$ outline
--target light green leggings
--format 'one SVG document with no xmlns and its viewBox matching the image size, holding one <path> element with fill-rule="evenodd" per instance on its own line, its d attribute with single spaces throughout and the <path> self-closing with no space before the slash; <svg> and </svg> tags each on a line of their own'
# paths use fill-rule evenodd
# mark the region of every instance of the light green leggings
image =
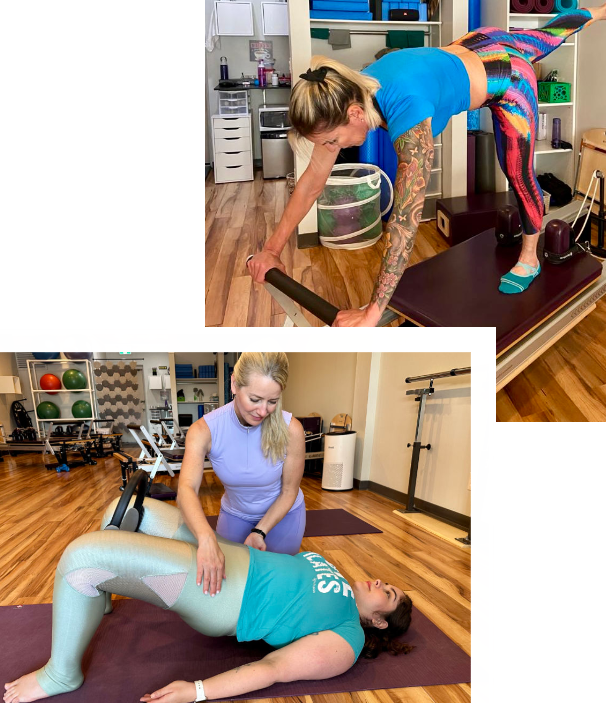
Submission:
<svg viewBox="0 0 606 703">
<path fill-rule="evenodd" d="M 103 531 L 110 520 L 118 499 L 109 506 L 102 520 L 101 531 L 85 534 L 70 544 L 62 555 L 56 571 L 53 599 L 52 650 L 49 662 L 35 673 L 39 684 L 49 696 L 77 689 L 83 682 L 81 663 L 83 655 L 106 611 L 106 600 L 113 593 L 142 600 L 175 612 L 194 629 L 209 636 L 235 635 L 249 567 L 249 548 L 217 537 L 225 558 L 226 577 L 218 594 L 212 598 L 196 585 L 196 540 L 185 524 L 179 509 L 147 497 L 144 502 L 144 515 L 138 533 L 111 530 Z"/>
</svg>

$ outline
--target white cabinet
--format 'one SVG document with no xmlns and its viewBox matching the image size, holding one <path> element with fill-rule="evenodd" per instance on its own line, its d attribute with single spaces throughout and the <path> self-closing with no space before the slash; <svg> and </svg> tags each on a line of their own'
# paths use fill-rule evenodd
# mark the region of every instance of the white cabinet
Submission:
<svg viewBox="0 0 606 703">
<path fill-rule="evenodd" d="M 0 376 L 0 393 L 5 394 L 22 394 L 21 389 L 19 376 Z"/>
<path fill-rule="evenodd" d="M 152 375 L 148 377 L 148 386 L 150 390 L 171 390 L 171 378 L 169 374 L 162 374 L 160 375 Z"/>
<path fill-rule="evenodd" d="M 250 115 L 230 118 L 224 115 L 214 115 L 212 118 L 214 155 L 215 161 L 214 168 L 215 182 L 218 183 L 253 180 L 252 138 L 251 119 Z"/>
<path fill-rule="evenodd" d="M 217 27 L 217 34 L 224 36 L 254 36 L 254 28 L 252 6 L 252 2 L 240 2 L 219 0 L 215 2 L 215 7 Z"/>
<path fill-rule="evenodd" d="M 262 9 L 263 35 L 268 36 L 280 35 L 285 36 L 289 36 L 288 6 L 287 2 L 262 2 Z"/>
<path fill-rule="evenodd" d="M 162 390 L 162 376 L 154 375 L 148 376 L 148 386 L 150 390 Z"/>
<path fill-rule="evenodd" d="M 570 186 L 574 187 L 575 157 L 573 150 L 553 149 L 551 145 L 552 122 L 555 117 L 561 118 L 561 136 L 563 140 L 574 145 L 576 141 L 576 98 L 578 33 L 570 38 L 540 62 L 544 79 L 551 70 L 558 70 L 558 81 L 571 83 L 571 101 L 566 103 L 539 103 L 539 113 L 547 113 L 547 139 L 535 142 L 534 166 L 537 174 L 550 172 Z M 482 24 L 486 26 L 496 26 L 508 29 L 534 29 L 541 28 L 555 15 L 535 14 L 525 14 L 510 12 L 510 0 L 482 0 Z M 506 191 L 509 185 L 497 162 L 495 169 L 495 182 L 497 191 Z M 488 131 L 493 131 L 489 111 L 485 109 L 482 116 L 482 128 Z"/>
</svg>

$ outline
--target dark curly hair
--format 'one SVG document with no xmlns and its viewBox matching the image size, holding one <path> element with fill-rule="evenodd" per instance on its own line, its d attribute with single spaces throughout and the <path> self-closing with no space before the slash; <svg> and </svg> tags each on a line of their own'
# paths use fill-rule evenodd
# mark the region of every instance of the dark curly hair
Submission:
<svg viewBox="0 0 606 703">
<path fill-rule="evenodd" d="M 386 651 L 395 656 L 401 653 L 407 654 L 415 648 L 411 645 L 396 641 L 398 637 L 408 630 L 411 621 L 412 609 L 412 600 L 408 595 L 404 594 L 395 610 L 390 613 L 382 615 L 388 624 L 387 628 L 381 629 L 376 628 L 363 621 L 361 622 L 365 635 L 365 643 L 361 653 L 362 657 L 370 659 L 376 658 L 381 652 Z"/>
</svg>

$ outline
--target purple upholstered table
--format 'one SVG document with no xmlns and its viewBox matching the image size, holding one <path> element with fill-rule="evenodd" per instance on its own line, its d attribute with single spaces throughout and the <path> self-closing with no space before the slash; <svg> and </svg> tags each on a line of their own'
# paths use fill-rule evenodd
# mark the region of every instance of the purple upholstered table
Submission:
<svg viewBox="0 0 606 703">
<path fill-rule="evenodd" d="M 490 229 L 406 270 L 390 302 L 390 308 L 419 326 L 496 327 L 497 355 L 509 348 L 601 276 L 602 266 L 600 262 L 588 254 L 577 255 L 565 263 L 557 265 L 542 262 L 542 273 L 523 294 L 508 295 L 498 292 L 499 278 L 515 265 L 521 247 L 508 248 L 497 246 L 494 229 Z M 542 261 L 542 236 L 539 246 L 539 257 Z"/>
</svg>

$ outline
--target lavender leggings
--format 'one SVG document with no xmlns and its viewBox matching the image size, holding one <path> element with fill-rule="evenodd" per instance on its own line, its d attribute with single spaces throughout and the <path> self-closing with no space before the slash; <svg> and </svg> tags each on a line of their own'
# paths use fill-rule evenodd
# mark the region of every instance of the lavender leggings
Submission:
<svg viewBox="0 0 606 703">
<path fill-rule="evenodd" d="M 306 522 L 306 512 L 305 503 L 301 502 L 300 506 L 290 512 L 268 533 L 265 541 L 268 551 L 278 553 L 294 555 L 299 553 Z M 242 544 L 260 519 L 246 520 L 230 514 L 221 509 L 218 519 L 216 531 L 221 537 Z"/>
</svg>

